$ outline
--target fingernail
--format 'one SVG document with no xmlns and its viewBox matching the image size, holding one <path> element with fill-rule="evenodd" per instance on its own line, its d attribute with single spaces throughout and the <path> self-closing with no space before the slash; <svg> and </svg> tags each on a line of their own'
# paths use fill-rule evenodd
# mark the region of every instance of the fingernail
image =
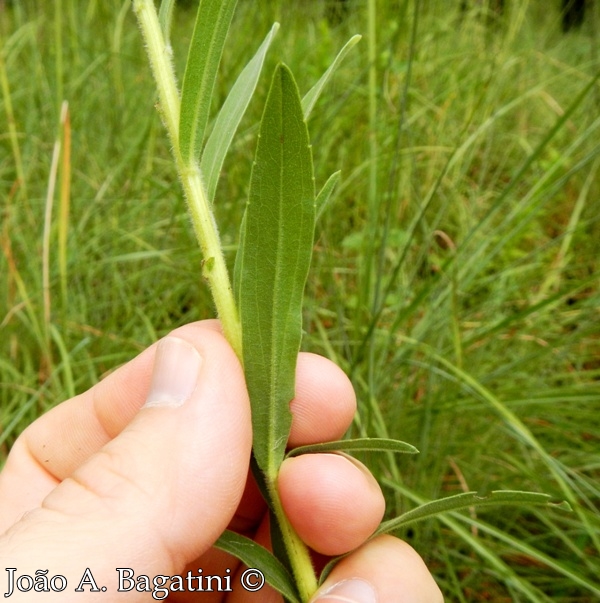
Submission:
<svg viewBox="0 0 600 603">
<path fill-rule="evenodd" d="M 377 595 L 373 586 L 368 582 L 361 579 L 353 578 L 339 582 L 319 595 L 312 603 L 377 603 Z"/>
<path fill-rule="evenodd" d="M 179 407 L 190 398 L 196 386 L 199 372 L 202 362 L 202 358 L 196 349 L 189 343 L 177 337 L 166 337 L 159 342 L 156 352 L 150 390 L 143 408 L 154 407 Z"/>
</svg>

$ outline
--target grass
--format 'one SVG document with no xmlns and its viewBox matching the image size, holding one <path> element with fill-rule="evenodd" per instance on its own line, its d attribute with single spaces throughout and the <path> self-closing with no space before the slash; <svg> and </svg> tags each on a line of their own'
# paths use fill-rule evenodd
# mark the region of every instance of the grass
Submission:
<svg viewBox="0 0 600 603">
<path fill-rule="evenodd" d="M 266 71 L 281 57 L 297 72 L 301 91 L 307 91 L 352 33 L 366 36 L 340 70 L 310 119 L 318 188 L 332 171 L 342 168 L 343 181 L 319 223 L 305 313 L 305 347 L 333 358 L 353 377 L 361 408 L 352 430 L 355 435 L 392 436 L 417 445 L 419 458 L 364 457 L 384 485 L 390 515 L 424 501 L 465 490 L 524 489 L 545 492 L 572 502 L 573 513 L 510 508 L 458 514 L 414 526 L 402 533 L 428 561 L 449 601 L 593 601 L 600 593 L 599 449 L 600 354 L 598 254 L 599 87 L 596 33 L 591 25 L 564 37 L 557 14 L 538 1 L 512 3 L 501 19 L 440 0 L 377 4 L 374 45 L 368 43 L 368 2 L 354 2 L 342 20 L 326 18 L 328 2 L 292 3 L 266 2 L 260 12 L 247 0 L 240 2 L 217 93 L 217 103 L 276 18 L 282 25 Z M 71 0 L 40 3 L 20 1 L 0 9 L 0 196 L 2 203 L 0 270 L 0 448 L 4 455 L 21 430 L 43 411 L 91 385 L 176 325 L 212 315 L 211 301 L 200 275 L 200 259 L 171 162 L 167 142 L 153 106 L 153 86 L 133 17 L 121 1 L 91 2 L 80 8 Z M 229 157 L 217 193 L 216 211 L 228 257 L 232 261 L 259 117 L 269 81 L 264 76 Z M 176 63 L 183 64 L 192 17 L 181 9 L 175 22 Z M 49 195 L 55 141 L 72 150 L 56 164 L 54 195 Z M 44 291 L 44 217 L 51 197 L 54 201 L 47 232 L 47 287 Z M 59 118 L 63 99 L 69 102 L 70 134 Z M 240 33 L 255 30 L 256 40 Z"/>
</svg>

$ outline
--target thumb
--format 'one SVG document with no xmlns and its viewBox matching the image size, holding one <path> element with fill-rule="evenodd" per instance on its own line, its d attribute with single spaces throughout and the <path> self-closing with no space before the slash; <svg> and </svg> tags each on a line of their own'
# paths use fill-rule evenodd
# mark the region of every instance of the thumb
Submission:
<svg viewBox="0 0 600 603">
<path fill-rule="evenodd" d="M 406 543 L 396 538 L 385 535 L 371 540 L 341 560 L 335 567 L 312 599 L 310 603 L 373 603 L 391 601 L 401 601 L 405 603 L 443 603 L 442 593 L 419 555 Z"/>
<path fill-rule="evenodd" d="M 62 482 L 47 496 L 40 508 L 30 513 L 6 534 L 11 564 L 21 570 L 47 567 L 51 559 L 55 570 L 64 575 L 66 565 L 80 576 L 87 566 L 100 573 L 105 569 L 114 577 L 115 562 L 145 574 L 182 571 L 184 565 L 208 549 L 227 525 L 236 510 L 246 479 L 251 446 L 250 412 L 242 370 L 232 350 L 220 333 L 203 329 L 200 336 L 181 330 L 181 336 L 168 336 L 158 343 L 150 390 L 146 403 L 125 429 Z M 30 545 L 35 537 L 35 555 Z"/>
</svg>

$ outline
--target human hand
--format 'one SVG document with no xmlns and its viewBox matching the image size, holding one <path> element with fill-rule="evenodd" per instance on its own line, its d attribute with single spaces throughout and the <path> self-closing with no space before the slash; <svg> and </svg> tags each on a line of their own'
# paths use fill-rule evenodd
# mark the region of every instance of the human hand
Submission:
<svg viewBox="0 0 600 603">
<path fill-rule="evenodd" d="M 152 601 L 151 592 L 138 592 L 148 575 L 150 589 L 155 576 L 168 576 L 167 589 L 181 575 L 184 592 L 167 592 L 172 601 L 281 602 L 281 598 L 267 586 L 252 594 L 240 585 L 242 565 L 212 545 L 226 527 L 268 544 L 266 508 L 248 472 L 251 444 L 250 410 L 241 366 L 213 320 L 181 327 L 81 395 L 59 405 L 29 426 L 15 443 L 0 477 L 0 557 L 6 565 L 0 568 L 0 592 L 16 601 L 112 601 L 119 586 L 135 586 L 121 597 L 129 601 Z M 287 459 L 281 467 L 279 487 L 284 510 L 300 536 L 320 555 L 338 555 L 360 547 L 338 564 L 314 598 L 318 603 L 391 601 L 438 603 L 443 597 L 420 558 L 408 545 L 393 537 L 381 537 L 361 546 L 381 520 L 384 504 L 378 484 L 363 466 L 337 454 L 319 454 Z M 349 425 L 356 406 L 351 383 L 335 365 L 316 355 L 300 354 L 290 445 L 295 446 L 340 438 Z M 50 592 L 32 594 L 46 576 Z M 206 580 L 208 576 L 222 577 L 220 582 Z M 133 575 L 115 568 L 131 568 Z M 74 591 L 81 584 L 84 593 Z"/>
</svg>

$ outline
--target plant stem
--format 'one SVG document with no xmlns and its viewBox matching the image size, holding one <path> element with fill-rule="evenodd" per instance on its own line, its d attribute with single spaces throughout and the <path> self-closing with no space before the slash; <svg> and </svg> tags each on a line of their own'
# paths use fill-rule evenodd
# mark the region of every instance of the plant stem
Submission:
<svg viewBox="0 0 600 603">
<path fill-rule="evenodd" d="M 307 603 L 314 594 L 318 587 L 318 583 L 307 546 L 303 542 L 292 527 L 283 509 L 279 496 L 276 483 L 276 479 L 267 478 L 267 486 L 273 511 L 277 520 L 293 571 L 296 585 L 302 602 Z"/>
<path fill-rule="evenodd" d="M 173 154 L 184 191 L 196 236 L 203 254 L 203 273 L 209 284 L 218 315 L 222 324 L 224 334 L 242 363 L 242 342 L 240 322 L 219 237 L 218 230 L 210 206 L 199 166 L 194 158 L 188 163 L 183 160 L 180 150 L 179 135 L 180 97 L 172 64 L 170 47 L 166 44 L 155 8 L 152 0 L 134 0 L 133 5 L 143 36 L 152 70 L 158 89 L 160 111 L 172 145 Z"/>
<path fill-rule="evenodd" d="M 241 326 L 219 238 L 218 231 L 211 209 L 200 169 L 194 158 L 187 162 L 182 157 L 179 142 L 180 97 L 170 55 L 170 48 L 165 42 L 157 13 L 152 0 L 134 0 L 133 6 L 145 41 L 152 70 L 158 89 L 160 111 L 171 142 L 175 161 L 187 201 L 196 235 L 204 256 L 203 273 L 208 281 L 225 336 L 242 362 L 242 347 Z M 317 581 L 307 547 L 295 532 L 284 513 L 276 486 L 278 467 L 268 479 L 269 493 L 275 515 L 280 527 L 302 601 L 307 602 L 317 589 Z"/>
</svg>

